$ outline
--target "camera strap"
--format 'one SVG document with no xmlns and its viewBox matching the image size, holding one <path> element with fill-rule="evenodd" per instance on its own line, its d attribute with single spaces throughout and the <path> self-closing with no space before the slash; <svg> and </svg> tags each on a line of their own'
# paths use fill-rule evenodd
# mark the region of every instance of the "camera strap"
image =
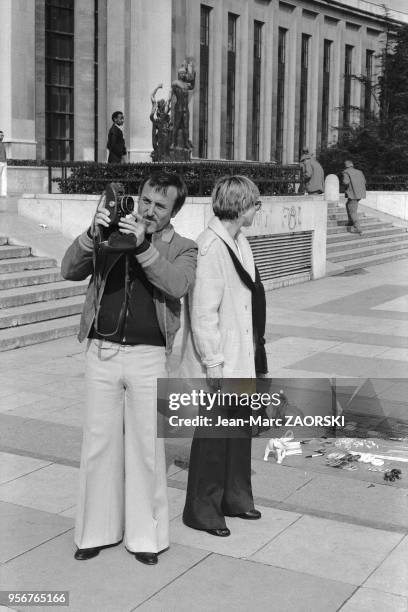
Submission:
<svg viewBox="0 0 408 612">
<path fill-rule="evenodd" d="M 94 329 L 97 334 L 107 339 L 117 334 L 121 328 L 125 320 L 129 304 L 130 290 L 130 276 L 129 269 L 130 267 L 129 256 L 125 254 L 125 289 L 124 287 L 125 293 L 115 329 L 111 332 L 101 332 L 99 329 L 99 320 L 101 304 L 103 295 L 98 295 L 95 313 Z M 111 269 L 107 273 L 105 280 L 106 281 Z M 99 294 L 101 289 L 99 286 Z"/>
</svg>

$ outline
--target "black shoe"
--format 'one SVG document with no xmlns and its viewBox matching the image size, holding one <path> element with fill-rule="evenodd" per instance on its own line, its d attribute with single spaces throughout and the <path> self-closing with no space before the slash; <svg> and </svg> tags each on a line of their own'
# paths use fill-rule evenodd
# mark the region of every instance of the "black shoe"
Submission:
<svg viewBox="0 0 408 612">
<path fill-rule="evenodd" d="M 158 562 L 158 555 L 157 553 L 145 552 L 140 552 L 138 553 L 134 553 L 136 560 L 137 560 L 142 563 L 149 565 L 156 565 Z"/>
<path fill-rule="evenodd" d="M 99 553 L 102 547 L 92 547 L 94 548 L 77 549 L 73 557 L 77 560 L 87 560 L 97 556 Z"/>
<path fill-rule="evenodd" d="M 222 528 L 218 529 L 210 529 L 204 530 L 211 535 L 217 536 L 220 537 L 227 537 L 231 535 L 231 533 L 229 529 L 227 528 Z"/>
<path fill-rule="evenodd" d="M 260 511 L 255 509 L 253 509 L 246 512 L 235 515 L 229 515 L 232 516 L 248 520 L 256 520 L 260 519 L 262 515 Z"/>
</svg>

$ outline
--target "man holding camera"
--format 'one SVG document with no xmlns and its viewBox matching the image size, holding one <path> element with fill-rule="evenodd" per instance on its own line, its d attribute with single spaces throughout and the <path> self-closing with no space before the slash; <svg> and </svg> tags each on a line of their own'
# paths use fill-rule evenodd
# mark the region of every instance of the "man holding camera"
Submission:
<svg viewBox="0 0 408 612">
<path fill-rule="evenodd" d="M 170 353 L 175 335 L 180 325 L 180 300 L 194 284 L 197 253 L 196 243 L 176 234 L 169 221 L 182 207 L 187 193 L 185 185 L 180 176 L 162 173 L 150 177 L 142 183 L 139 193 L 138 212 L 126 215 L 119 198 L 113 203 L 102 197 L 91 227 L 73 242 L 62 260 L 62 276 L 69 280 L 82 280 L 91 275 L 80 324 L 79 341 L 87 338 L 86 357 L 86 403 L 80 474 L 80 489 L 75 529 L 76 559 L 85 560 L 98 555 L 101 549 L 118 543 L 124 538 L 126 548 L 141 562 L 152 566 L 158 562 L 157 554 L 169 546 L 169 532 L 164 441 L 157 438 L 156 380 L 167 376 L 165 356 Z"/>
</svg>

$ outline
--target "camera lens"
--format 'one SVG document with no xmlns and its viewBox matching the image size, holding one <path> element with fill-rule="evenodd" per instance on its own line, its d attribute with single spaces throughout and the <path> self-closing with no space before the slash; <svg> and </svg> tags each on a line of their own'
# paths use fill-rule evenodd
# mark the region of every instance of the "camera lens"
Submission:
<svg viewBox="0 0 408 612">
<path fill-rule="evenodd" d="M 123 215 L 131 214 L 134 210 L 134 200 L 132 196 L 130 196 L 126 195 L 121 198 L 120 203 L 120 208 L 122 212 Z"/>
</svg>

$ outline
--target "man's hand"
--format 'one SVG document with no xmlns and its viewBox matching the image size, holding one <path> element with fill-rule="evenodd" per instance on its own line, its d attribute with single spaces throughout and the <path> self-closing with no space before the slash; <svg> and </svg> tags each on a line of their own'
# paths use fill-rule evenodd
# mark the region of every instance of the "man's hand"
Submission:
<svg viewBox="0 0 408 612">
<path fill-rule="evenodd" d="M 106 198 L 104 194 L 98 205 L 91 227 L 91 232 L 94 236 L 96 226 L 102 226 L 107 228 L 110 224 L 110 211 L 105 208 Z"/>
<path fill-rule="evenodd" d="M 218 365 L 211 367 L 207 367 L 206 374 L 207 382 L 209 386 L 213 391 L 219 391 L 222 387 L 223 369 L 223 365 Z"/>
<path fill-rule="evenodd" d="M 143 242 L 145 238 L 146 230 L 146 225 L 142 217 L 139 214 L 135 213 L 134 214 L 130 214 L 120 220 L 118 226 L 121 233 L 126 234 L 133 234 L 136 238 L 136 246 L 140 246 Z"/>
</svg>

